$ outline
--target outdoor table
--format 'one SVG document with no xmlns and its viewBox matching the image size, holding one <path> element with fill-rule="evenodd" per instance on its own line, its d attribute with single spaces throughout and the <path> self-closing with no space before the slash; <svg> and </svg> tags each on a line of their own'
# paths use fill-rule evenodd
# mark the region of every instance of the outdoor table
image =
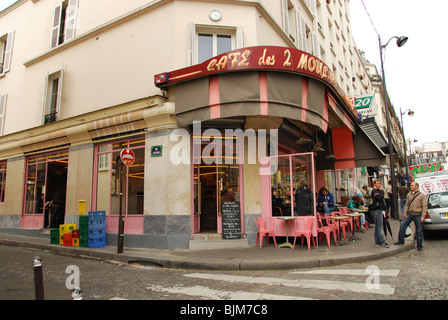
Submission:
<svg viewBox="0 0 448 320">
<path fill-rule="evenodd" d="M 289 222 L 290 220 L 294 220 L 298 217 L 292 216 L 278 216 L 275 218 L 285 220 L 286 224 L 286 242 L 282 244 L 278 245 L 278 248 L 284 247 L 288 247 L 292 250 L 293 246 L 289 241 Z"/>
<path fill-rule="evenodd" d="M 352 241 L 359 240 L 360 240 L 359 238 L 355 236 L 355 224 L 354 217 L 359 217 L 363 215 L 360 213 L 356 213 L 356 212 L 354 213 L 347 213 L 346 216 L 348 216 L 352 218 L 353 232 L 351 238 Z M 351 209 L 354 211 L 364 212 L 363 209 Z"/>
<path fill-rule="evenodd" d="M 337 245 L 346 245 L 346 243 L 342 242 L 341 230 L 340 225 L 340 221 L 349 218 L 348 216 L 330 216 L 327 218 L 334 220 L 338 220 L 338 225 L 340 237 L 339 241 Z"/>
</svg>

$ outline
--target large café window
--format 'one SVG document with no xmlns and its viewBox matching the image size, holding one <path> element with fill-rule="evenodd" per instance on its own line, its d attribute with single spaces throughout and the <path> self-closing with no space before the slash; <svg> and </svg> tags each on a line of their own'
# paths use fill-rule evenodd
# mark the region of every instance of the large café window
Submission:
<svg viewBox="0 0 448 320">
<path fill-rule="evenodd" d="M 315 215 L 314 196 L 315 192 L 314 181 L 314 166 L 312 153 L 305 153 L 303 154 L 280 155 L 270 157 L 271 171 L 271 184 L 272 216 L 293 216 Z"/>
<path fill-rule="evenodd" d="M 144 176 L 145 137 L 136 139 L 104 143 L 96 146 L 97 168 L 96 210 L 105 210 L 108 214 L 115 215 L 119 215 L 120 211 L 120 191 L 122 194 L 122 215 L 134 215 L 143 214 Z M 120 167 L 117 162 L 121 149 L 130 148 L 135 153 L 135 160 L 133 164 L 129 166 L 123 165 Z"/>
</svg>

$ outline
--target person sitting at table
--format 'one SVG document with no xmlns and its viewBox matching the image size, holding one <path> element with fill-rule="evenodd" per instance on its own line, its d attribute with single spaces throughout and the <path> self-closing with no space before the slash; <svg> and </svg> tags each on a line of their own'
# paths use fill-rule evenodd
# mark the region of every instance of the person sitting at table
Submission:
<svg viewBox="0 0 448 320">
<path fill-rule="evenodd" d="M 272 216 L 283 216 L 285 211 L 286 207 L 282 198 L 279 197 L 278 192 L 276 189 L 272 189 Z"/>
<path fill-rule="evenodd" d="M 366 222 L 364 213 L 358 212 L 357 211 L 357 209 L 362 209 L 363 207 L 363 205 L 362 194 L 358 193 L 358 194 L 354 196 L 348 201 L 347 206 L 348 209 L 352 209 L 353 211 L 359 213 L 363 215 L 360 217 L 361 227 L 362 230 L 366 230 L 364 226 Z"/>
<path fill-rule="evenodd" d="M 312 191 L 311 190 L 307 185 L 305 181 L 302 181 L 301 184 L 300 188 L 298 188 L 295 192 L 295 198 L 297 202 L 295 208 L 296 208 L 294 214 L 295 215 L 297 216 L 302 215 L 313 215 L 313 210 L 312 203 L 314 203 Z"/>
<path fill-rule="evenodd" d="M 291 216 L 291 201 L 294 201 L 294 198 L 291 194 L 291 192 L 290 187 L 286 187 L 282 196 L 281 197 L 282 201 L 283 199 L 283 204 L 284 210 L 282 209 L 283 212 L 283 216 Z"/>
<path fill-rule="evenodd" d="M 323 187 L 319 190 L 319 196 L 317 200 L 317 208 L 319 212 L 328 213 L 333 212 L 334 210 L 334 196 L 329 192 L 328 192 L 327 188 Z"/>
</svg>

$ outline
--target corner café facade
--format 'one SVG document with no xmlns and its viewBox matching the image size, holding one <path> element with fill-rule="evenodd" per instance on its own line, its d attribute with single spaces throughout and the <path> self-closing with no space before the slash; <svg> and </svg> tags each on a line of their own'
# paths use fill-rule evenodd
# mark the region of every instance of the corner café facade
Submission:
<svg viewBox="0 0 448 320">
<path fill-rule="evenodd" d="M 175 113 L 178 126 L 191 134 L 191 239 L 202 239 L 196 235 L 213 233 L 221 234 L 223 239 L 246 239 L 253 245 L 257 234 L 254 217 L 272 217 L 271 197 L 273 188 L 288 198 L 288 191 L 306 185 L 315 196 L 320 187 L 330 184 L 339 186 L 340 173 L 359 167 L 372 167 L 385 164 L 385 155 L 359 127 L 359 116 L 345 94 L 338 85 L 333 72 L 321 60 L 308 53 L 296 49 L 273 46 L 258 46 L 239 49 L 219 55 L 198 65 L 155 75 L 155 85 L 168 93 L 168 101 L 175 103 Z M 315 197 L 311 206 L 306 208 L 298 201 L 291 201 L 291 208 L 282 215 L 297 214 L 305 219 L 310 218 L 315 219 Z M 258 147 L 265 145 L 267 151 L 262 155 L 259 150 L 256 162 L 250 161 L 251 136 L 255 135 Z M 276 235 L 284 237 L 287 231 L 285 221 L 273 220 Z M 337 199 L 344 203 L 353 195 L 354 179 L 352 175 L 352 192 L 343 199 L 338 192 Z M 262 140 L 261 132 L 266 132 L 267 140 Z M 289 236 L 294 234 L 294 228 L 289 228 Z M 229 130 L 235 134 L 228 135 Z"/>
</svg>

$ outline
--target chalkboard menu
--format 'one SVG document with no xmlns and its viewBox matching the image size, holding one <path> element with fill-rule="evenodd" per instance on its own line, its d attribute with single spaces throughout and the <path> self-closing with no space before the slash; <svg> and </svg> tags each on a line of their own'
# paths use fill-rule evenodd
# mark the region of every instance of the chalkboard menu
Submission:
<svg viewBox="0 0 448 320">
<path fill-rule="evenodd" d="M 222 225 L 222 239 L 241 239 L 242 234 L 241 233 L 241 225 L 240 204 L 238 201 L 221 201 Z"/>
</svg>

